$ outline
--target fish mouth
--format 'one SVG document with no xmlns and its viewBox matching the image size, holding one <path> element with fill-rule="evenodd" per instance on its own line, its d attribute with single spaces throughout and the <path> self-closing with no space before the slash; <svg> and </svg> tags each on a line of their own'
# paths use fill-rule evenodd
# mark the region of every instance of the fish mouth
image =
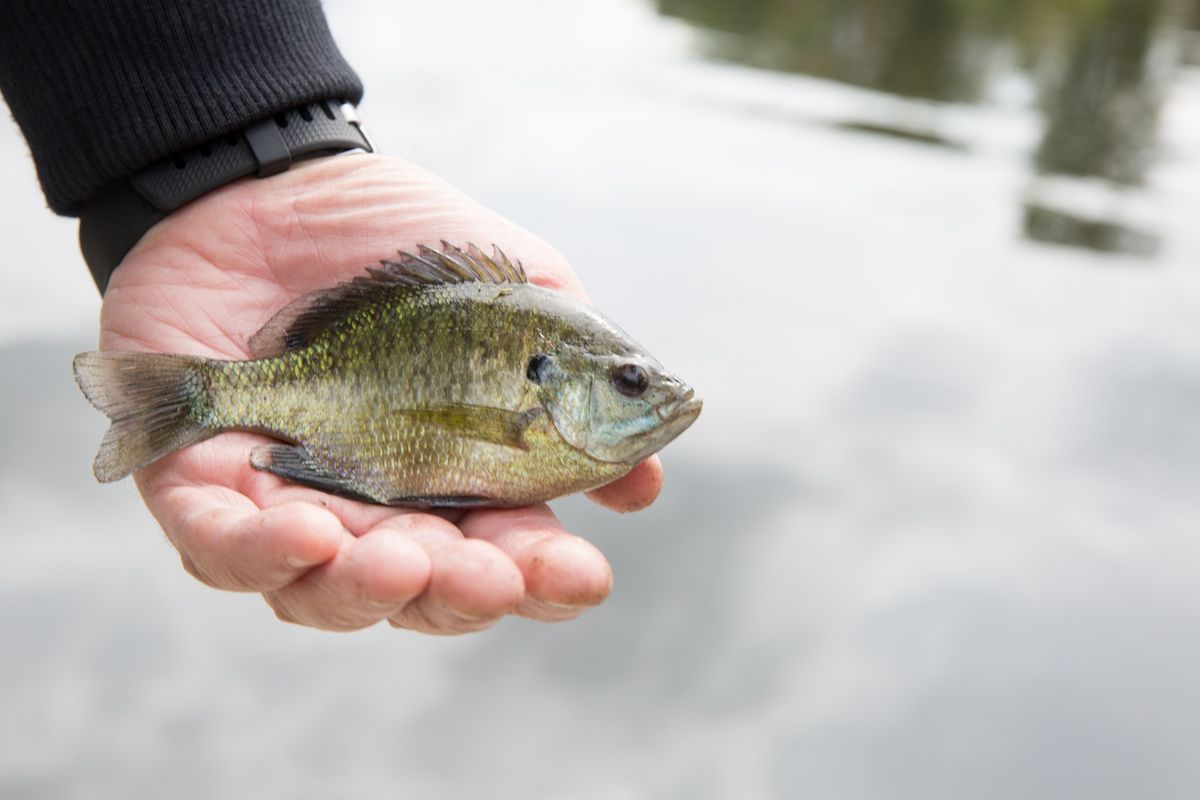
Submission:
<svg viewBox="0 0 1200 800">
<path fill-rule="evenodd" d="M 698 416 L 702 408 L 703 401 L 695 396 L 694 389 L 689 388 L 680 398 L 669 403 L 663 404 L 656 409 L 656 413 L 663 422 L 672 422 L 689 417 L 693 419 Z"/>
<path fill-rule="evenodd" d="M 702 407 L 702 401 L 694 396 L 693 390 L 689 389 L 675 400 L 663 404 L 655 409 L 660 424 L 626 438 L 610 452 L 601 454 L 591 450 L 587 451 L 596 459 L 612 463 L 626 463 L 632 465 L 657 452 L 676 438 L 692 424 L 699 415 Z"/>
</svg>

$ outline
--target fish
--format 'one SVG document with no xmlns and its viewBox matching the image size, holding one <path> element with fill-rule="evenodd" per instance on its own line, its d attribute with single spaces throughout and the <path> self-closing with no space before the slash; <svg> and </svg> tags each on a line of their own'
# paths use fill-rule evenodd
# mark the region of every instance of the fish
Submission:
<svg viewBox="0 0 1200 800">
<path fill-rule="evenodd" d="M 338 285 L 300 297 L 282 309 L 249 339 L 249 360 L 223 360 L 190 355 L 102 350 L 78 354 L 73 361 L 75 379 L 86 398 L 111 420 L 93 464 L 99 482 L 117 481 L 173 452 L 227 431 L 256 431 L 278 441 L 252 448 L 247 458 L 253 468 L 332 494 L 381 505 L 422 508 L 517 507 L 609 484 L 676 438 L 698 418 L 703 405 L 693 390 L 596 309 L 572 296 L 530 283 L 523 266 L 494 246 L 490 256 L 472 243 L 459 247 L 443 241 L 440 251 L 423 244 Z"/>
</svg>

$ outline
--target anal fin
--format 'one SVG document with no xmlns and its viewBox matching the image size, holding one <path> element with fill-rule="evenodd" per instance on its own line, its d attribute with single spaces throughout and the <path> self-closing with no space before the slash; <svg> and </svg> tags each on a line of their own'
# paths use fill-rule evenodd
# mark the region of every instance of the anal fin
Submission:
<svg viewBox="0 0 1200 800">
<path fill-rule="evenodd" d="M 380 499 L 369 495 L 350 480 L 329 470 L 315 461 L 306 449 L 300 445 L 273 444 L 255 447 L 251 452 L 250 461 L 252 467 L 259 470 L 269 472 L 290 481 L 308 486 L 335 495 L 371 503 L 381 503 Z"/>
<path fill-rule="evenodd" d="M 421 509 L 438 508 L 469 508 L 492 507 L 496 505 L 495 500 L 484 496 L 466 495 L 427 495 L 423 496 L 409 496 L 388 498 L 387 504 L 391 506 L 401 506 Z"/>
</svg>

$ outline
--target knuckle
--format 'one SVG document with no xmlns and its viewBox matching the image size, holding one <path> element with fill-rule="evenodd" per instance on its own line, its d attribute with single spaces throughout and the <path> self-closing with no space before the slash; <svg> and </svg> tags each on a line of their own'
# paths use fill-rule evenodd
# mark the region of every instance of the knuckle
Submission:
<svg viewBox="0 0 1200 800">
<path fill-rule="evenodd" d="M 300 620 L 277 598 L 270 594 L 264 592 L 263 597 L 268 606 L 272 609 L 277 619 L 288 624 L 301 624 Z"/>
<path fill-rule="evenodd" d="M 196 564 L 188 555 L 181 553 L 180 560 L 184 571 L 201 583 L 211 588 L 217 589 L 221 588 L 216 581 L 205 572 L 200 569 Z"/>
<path fill-rule="evenodd" d="M 181 554 L 180 559 L 184 569 L 187 573 L 208 587 L 224 591 L 245 592 L 259 592 L 277 588 L 280 582 L 271 580 L 240 567 L 228 568 L 210 564 L 202 565 L 185 554 Z"/>
</svg>

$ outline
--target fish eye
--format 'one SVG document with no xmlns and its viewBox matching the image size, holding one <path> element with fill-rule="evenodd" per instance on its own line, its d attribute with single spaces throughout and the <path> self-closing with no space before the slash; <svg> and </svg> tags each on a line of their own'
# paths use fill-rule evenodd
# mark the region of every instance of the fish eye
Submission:
<svg viewBox="0 0 1200 800">
<path fill-rule="evenodd" d="M 535 383 L 540 383 L 542 379 L 542 371 L 551 360 L 550 356 L 546 354 L 536 354 L 531 357 L 526 370 L 526 377 Z"/>
<path fill-rule="evenodd" d="M 633 398 L 641 396 L 649 386 L 649 376 L 644 368 L 636 364 L 628 363 L 616 367 L 612 375 L 612 382 L 616 389 L 623 395 Z"/>
</svg>

